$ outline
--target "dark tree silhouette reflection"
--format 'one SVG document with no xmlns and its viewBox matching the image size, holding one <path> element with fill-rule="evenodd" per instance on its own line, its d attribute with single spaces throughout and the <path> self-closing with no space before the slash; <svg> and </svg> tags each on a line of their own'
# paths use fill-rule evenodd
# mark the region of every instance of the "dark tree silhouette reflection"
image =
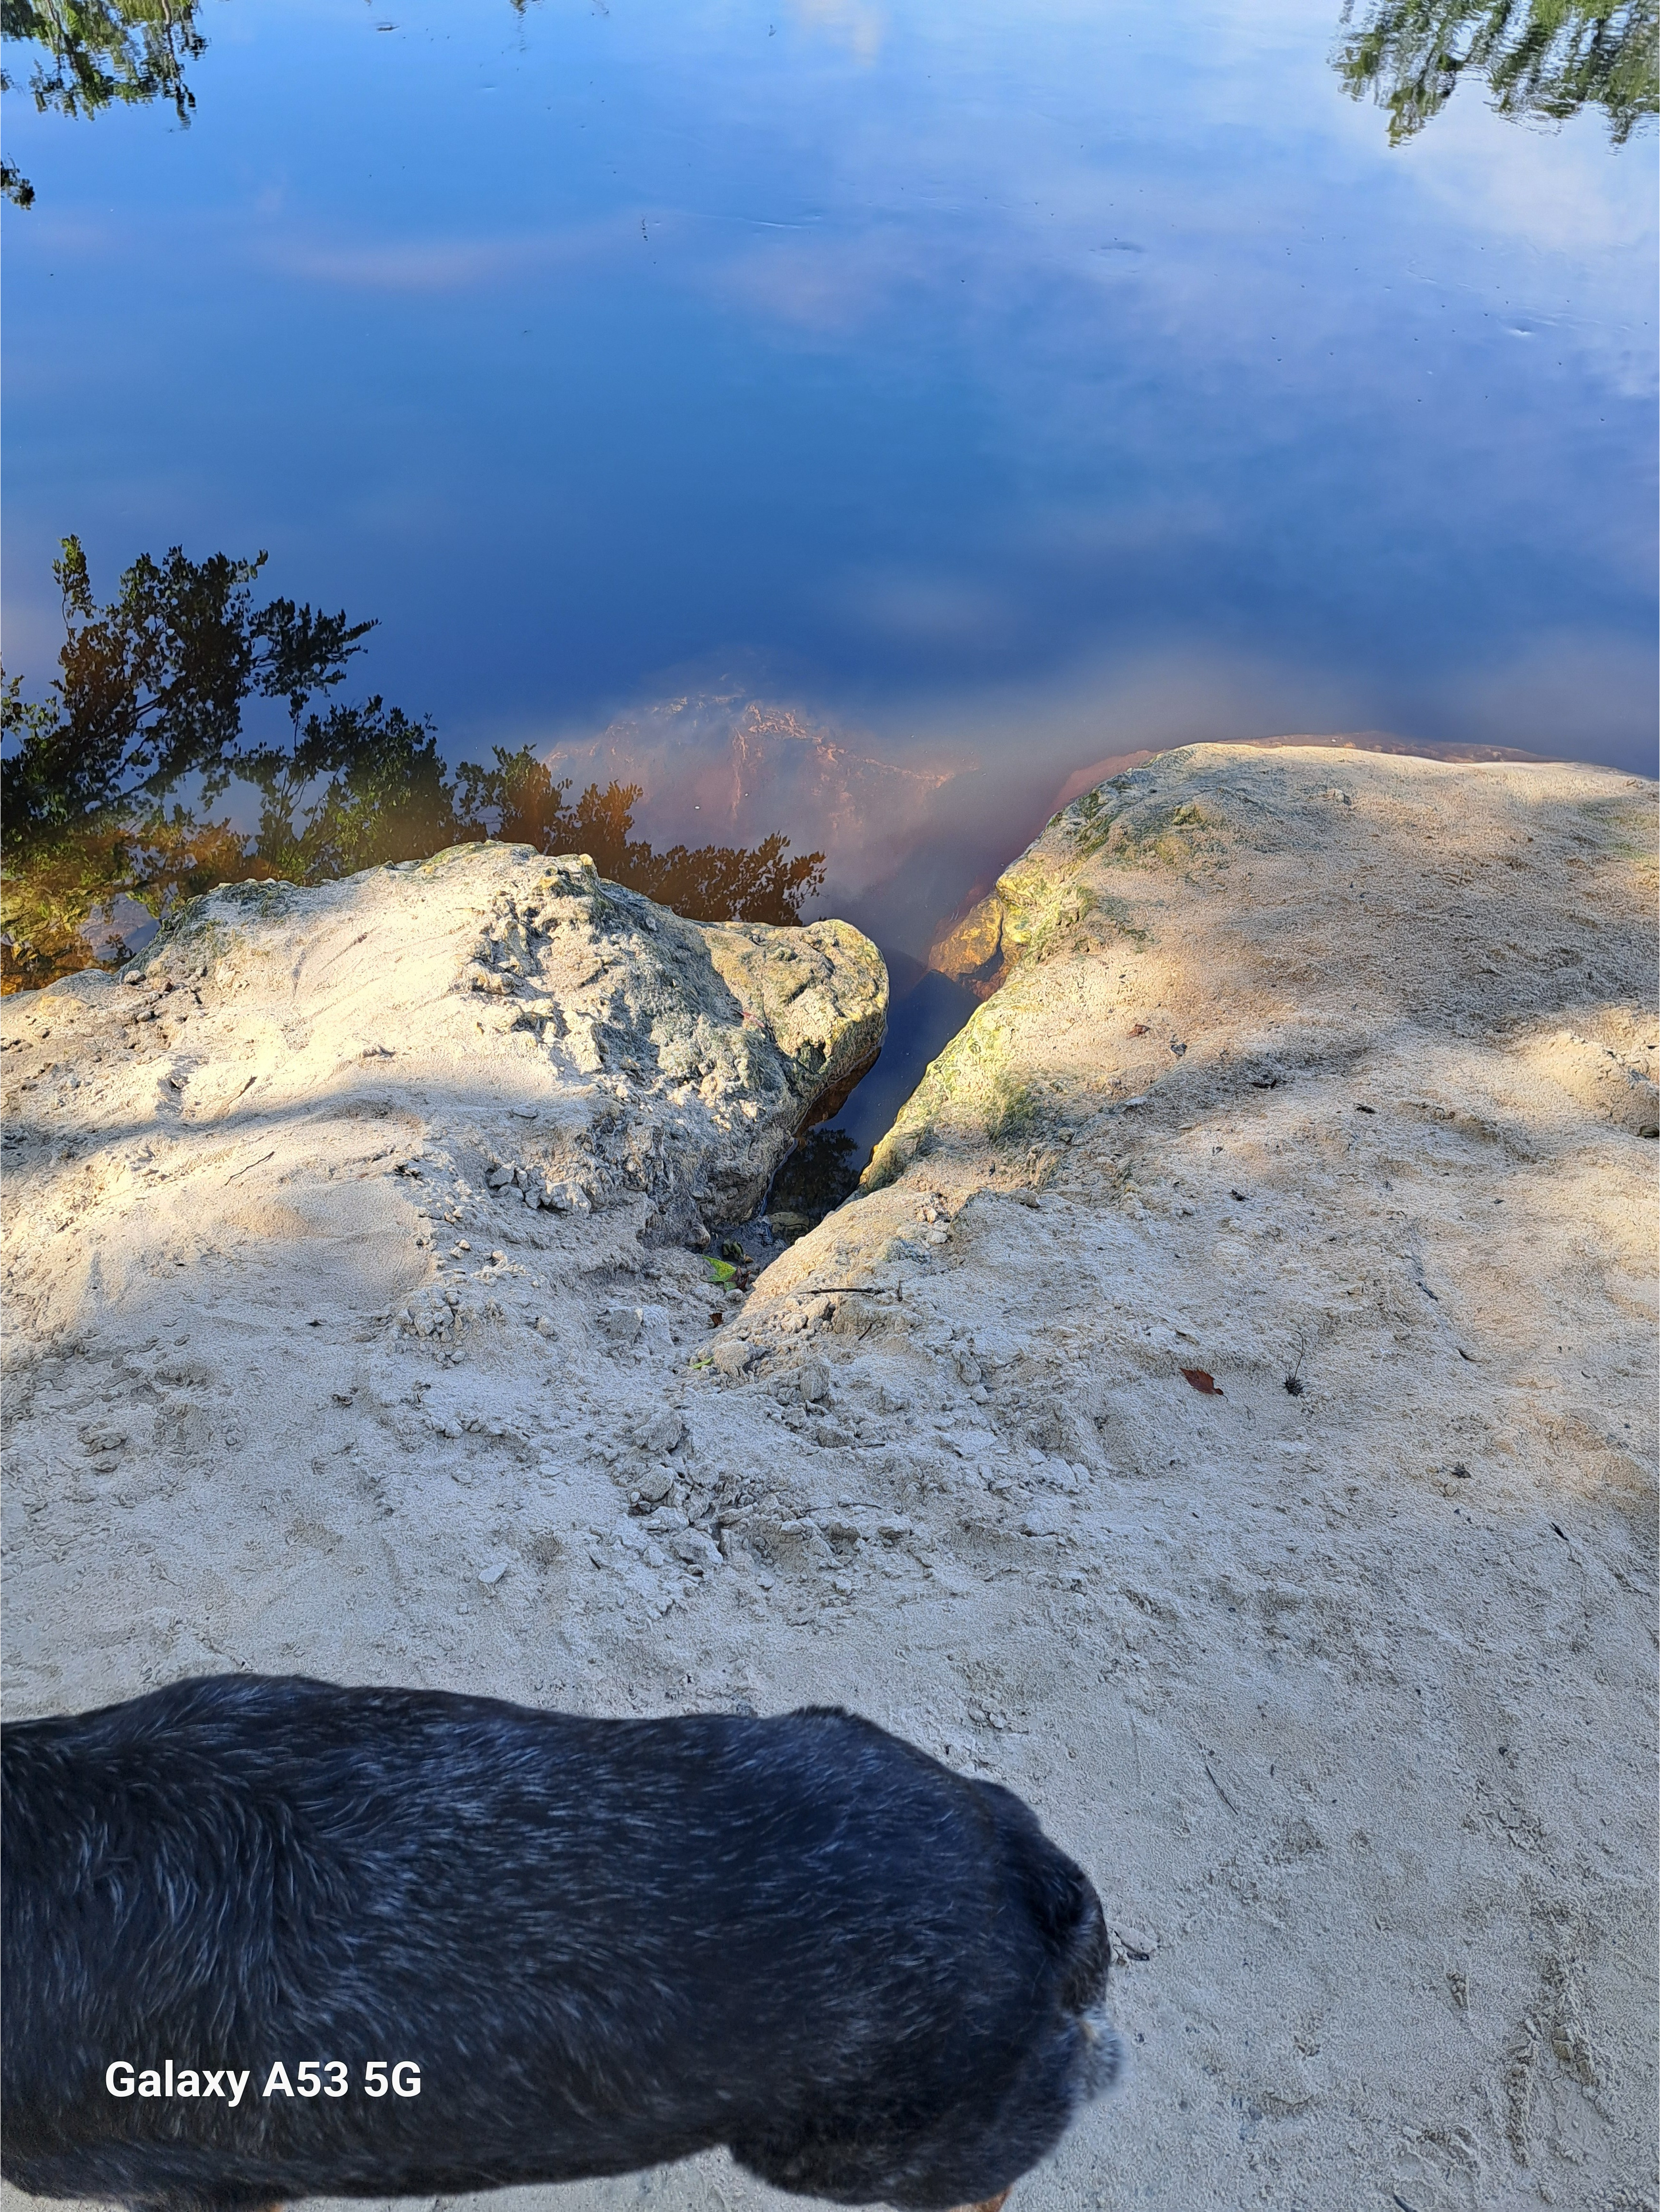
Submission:
<svg viewBox="0 0 1660 2212">
<path fill-rule="evenodd" d="M 1486 81 L 1497 112 L 1513 119 L 1560 123 L 1589 106 L 1605 111 L 1613 143 L 1621 145 L 1660 103 L 1656 55 L 1660 10 L 1656 0 L 1371 0 L 1333 58 L 1353 97 L 1371 96 L 1388 111 L 1389 143 L 1402 144 L 1443 108 L 1467 73 Z M 1356 0 L 1345 0 L 1343 24 L 1355 24 Z"/>
<path fill-rule="evenodd" d="M 494 748 L 494 769 L 464 764 L 459 778 L 460 814 L 470 826 L 488 822 L 501 840 L 529 843 L 544 852 L 586 852 L 601 872 L 693 919 L 792 923 L 800 921 L 802 904 L 824 882 L 824 854 L 788 857 L 789 838 L 775 832 L 751 848 L 674 846 L 662 852 L 631 836 L 634 808 L 644 794 L 641 785 L 589 785 L 574 805 L 565 805 L 569 781 L 555 781 L 549 769 L 526 749 L 513 754 Z"/>
<path fill-rule="evenodd" d="M 337 687 L 373 624 L 278 599 L 256 607 L 249 588 L 265 562 L 216 555 L 195 562 L 175 547 L 160 562 L 143 555 L 123 574 L 115 600 L 97 605 L 80 543 L 69 538 L 56 568 L 66 635 L 46 696 L 26 700 L 21 679 L 0 675 L 0 902 L 4 989 L 33 988 L 88 965 L 127 957 L 117 913 L 160 920 L 177 902 L 224 881 L 277 877 L 311 884 L 489 837 L 591 854 L 600 872 L 695 919 L 794 923 L 824 878 L 822 853 L 793 857 L 781 832 L 751 848 L 676 846 L 664 852 L 631 836 L 640 787 L 590 785 L 575 803 L 531 751 L 495 749 L 492 766 L 465 763 L 453 778 L 430 723 L 374 697 L 312 706 Z M 250 836 L 210 812 L 234 783 L 258 794 L 258 826 Z M 266 727 L 250 735 L 243 726 L 265 702 Z"/>
</svg>

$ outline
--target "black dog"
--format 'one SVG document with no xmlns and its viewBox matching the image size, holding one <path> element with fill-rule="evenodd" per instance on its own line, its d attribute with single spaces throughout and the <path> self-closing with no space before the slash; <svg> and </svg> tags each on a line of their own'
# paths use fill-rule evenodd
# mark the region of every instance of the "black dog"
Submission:
<svg viewBox="0 0 1660 2212">
<path fill-rule="evenodd" d="M 307 2196 L 434 2195 L 623 2172 L 726 2144 L 742 2164 L 783 2189 L 933 2210 L 1001 2191 L 1057 2143 L 1078 2107 L 1115 2079 L 1119 2046 L 1102 2013 L 1108 1946 L 1097 1893 L 1012 1794 L 959 1776 L 862 1719 L 827 1709 L 778 1717 L 593 1721 L 417 1689 L 340 1688 L 301 1678 L 216 1677 L 185 1682 L 91 1715 L 16 1723 L 3 1731 L 3 2172 L 21 2189 L 173 2212 L 234 2212 Z"/>
</svg>

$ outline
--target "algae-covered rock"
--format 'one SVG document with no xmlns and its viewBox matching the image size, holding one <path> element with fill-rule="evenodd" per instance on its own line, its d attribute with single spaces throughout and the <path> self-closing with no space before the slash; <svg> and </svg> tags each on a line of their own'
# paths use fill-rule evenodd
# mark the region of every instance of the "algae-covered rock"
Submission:
<svg viewBox="0 0 1660 2212">
<path fill-rule="evenodd" d="M 1000 875 L 991 891 L 937 938 L 928 955 L 928 966 L 986 997 L 1000 987 L 1018 965 L 1045 957 L 1100 902 L 1100 893 L 1085 872 L 1087 863 L 1105 849 L 1116 862 L 1146 866 L 1215 848 L 1218 823 L 1202 807 L 1135 791 L 1135 778 L 1128 775 L 1082 794 L 1049 822 L 1043 835 Z M 1134 933 L 1121 908 L 1116 918 Z"/>
<path fill-rule="evenodd" d="M 1270 1087 L 1303 1060 L 1329 1064 L 1341 1032 L 1360 1036 L 1383 1009 L 1426 1036 L 1449 1024 L 1518 1025 L 1517 1047 L 1569 1091 L 1637 1133 L 1659 1127 L 1652 1050 L 1637 1011 L 1612 1014 L 1594 987 L 1595 1034 L 1554 1036 L 1555 1015 L 1586 1000 L 1585 951 L 1565 939 L 1560 883 L 1539 872 L 1571 849 L 1574 868 L 1607 876 L 1611 900 L 1594 965 L 1629 981 L 1650 951 L 1630 916 L 1630 879 L 1651 872 L 1650 787 L 1609 772 L 1495 764 L 1481 777 L 1440 762 L 1289 747 L 1280 752 L 1197 745 L 1173 750 L 1076 797 L 1001 875 L 989 896 L 934 946 L 933 963 L 990 995 L 924 1076 L 864 1174 L 863 1188 L 879 1188 L 942 1139 L 1043 1148 L 1063 1101 L 1080 1094 L 1180 1110 L 1221 1089 Z M 1504 935 L 1486 947 L 1468 943 L 1473 912 L 1503 911 Z"/>
</svg>

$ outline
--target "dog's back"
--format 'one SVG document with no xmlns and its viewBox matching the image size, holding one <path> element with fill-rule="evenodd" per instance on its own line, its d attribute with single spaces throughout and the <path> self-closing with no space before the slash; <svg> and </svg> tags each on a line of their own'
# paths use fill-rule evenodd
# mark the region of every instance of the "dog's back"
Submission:
<svg viewBox="0 0 1660 2212">
<path fill-rule="evenodd" d="M 1107 1960 L 1095 1892 L 1012 1796 L 959 1778 L 866 1722 L 824 1710 L 778 1717 L 591 1721 L 441 1693 L 228 1676 L 185 1683 L 97 1714 L 16 1724 L 4 1731 L 4 2171 L 26 2189 L 167 2208 L 256 2206 L 306 2195 L 428 2195 L 627 2171 L 723 2143 L 769 2180 L 842 2200 L 939 2208 L 993 2195 L 1054 2146 L 1078 2104 L 1112 2078 L 1117 2047 L 1099 2014 Z M 117 2062 L 167 2078 L 246 2071 L 241 2097 L 114 2095 L 106 2073 Z M 419 2094 L 369 2094 L 370 2065 L 418 2067 Z M 277 2064 L 292 2085 L 303 2062 L 331 2068 L 316 2094 L 264 2094 Z"/>
</svg>

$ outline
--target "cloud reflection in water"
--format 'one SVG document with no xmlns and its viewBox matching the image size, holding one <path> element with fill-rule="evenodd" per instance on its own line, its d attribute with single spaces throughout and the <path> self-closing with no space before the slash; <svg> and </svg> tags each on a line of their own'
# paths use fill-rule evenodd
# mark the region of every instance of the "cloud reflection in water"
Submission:
<svg viewBox="0 0 1660 2212">
<path fill-rule="evenodd" d="M 879 805 L 882 860 L 927 829 L 896 890 L 879 896 L 873 852 L 853 894 L 908 949 L 1036 824 L 1070 769 L 1105 755 L 1188 737 L 1347 727 L 1505 742 L 1652 765 L 1652 144 L 1613 153 L 1590 115 L 1551 138 L 1511 128 L 1465 93 L 1401 150 L 1330 70 L 1336 12 L 1323 0 L 1243 6 L 806 0 L 779 8 L 401 9 L 391 35 L 338 0 L 241 0 L 215 13 L 188 135 L 111 112 L 91 130 L 19 109 L 10 145 L 42 197 L 9 231 L 8 622 L 23 641 L 55 628 L 37 593 L 58 535 L 76 527 L 104 568 L 151 544 L 271 544 L 278 586 L 381 612 L 378 680 L 435 718 L 456 757 L 497 743 L 577 747 L 745 662 L 744 696 L 844 736 L 896 770 L 950 769 L 918 824 Z M 661 752 L 653 835 L 697 836 L 702 751 Z M 823 839 L 761 802 L 801 848 Z"/>
</svg>

